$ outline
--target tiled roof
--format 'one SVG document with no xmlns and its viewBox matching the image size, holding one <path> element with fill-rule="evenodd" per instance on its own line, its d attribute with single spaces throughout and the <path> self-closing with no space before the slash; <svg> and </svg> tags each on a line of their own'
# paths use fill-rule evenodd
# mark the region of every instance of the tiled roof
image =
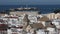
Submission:
<svg viewBox="0 0 60 34">
<path fill-rule="evenodd" d="M 8 25 L 6 24 L 0 24 L 0 29 L 7 29 L 8 27 Z"/>
<path fill-rule="evenodd" d="M 32 28 L 43 29 L 45 28 L 43 24 L 41 23 L 34 23 L 36 24 L 31 24 L 31 26 Z"/>
<path fill-rule="evenodd" d="M 14 17 L 10 16 L 8 17 L 3 17 L 6 18 L 19 18 L 17 17 L 16 17 L 12 16 Z"/>
<path fill-rule="evenodd" d="M 2 19 L 0 19 L 0 22 L 4 22 L 4 20 Z"/>
<path fill-rule="evenodd" d="M 11 33 L 14 34 L 18 34 L 16 31 L 15 33 Z"/>
<path fill-rule="evenodd" d="M 7 29 L 0 29 L 0 31 L 7 31 Z"/>
<path fill-rule="evenodd" d="M 45 16 L 42 17 L 36 20 L 41 21 L 49 21 L 49 18 Z"/>
</svg>

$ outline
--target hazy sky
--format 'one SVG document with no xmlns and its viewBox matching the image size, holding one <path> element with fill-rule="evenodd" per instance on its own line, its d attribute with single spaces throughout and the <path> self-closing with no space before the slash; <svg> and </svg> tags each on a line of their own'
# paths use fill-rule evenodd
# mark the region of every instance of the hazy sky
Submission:
<svg viewBox="0 0 60 34">
<path fill-rule="evenodd" d="M 42 5 L 47 4 L 60 4 L 60 0 L 0 0 L 0 5 L 16 5 L 25 4 L 34 5 L 39 4 L 37 5 L 44 4 Z"/>
</svg>

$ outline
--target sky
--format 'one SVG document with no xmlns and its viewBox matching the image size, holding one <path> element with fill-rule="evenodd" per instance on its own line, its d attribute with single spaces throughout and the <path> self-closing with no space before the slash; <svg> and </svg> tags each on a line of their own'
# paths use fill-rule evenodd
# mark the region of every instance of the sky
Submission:
<svg viewBox="0 0 60 34">
<path fill-rule="evenodd" d="M 49 4 L 47 5 L 53 4 L 51 5 L 56 4 L 54 5 L 59 4 L 60 4 L 60 0 L 0 0 L 0 5 L 42 5 L 40 4 L 44 5 Z"/>
</svg>

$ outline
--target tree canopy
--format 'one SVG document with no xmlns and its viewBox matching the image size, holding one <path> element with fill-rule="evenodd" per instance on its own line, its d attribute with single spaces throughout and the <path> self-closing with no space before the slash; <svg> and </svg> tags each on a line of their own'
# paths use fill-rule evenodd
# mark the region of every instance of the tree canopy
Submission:
<svg viewBox="0 0 60 34">
<path fill-rule="evenodd" d="M 60 13 L 60 9 L 57 9 L 55 10 L 54 11 L 55 14 Z"/>
</svg>

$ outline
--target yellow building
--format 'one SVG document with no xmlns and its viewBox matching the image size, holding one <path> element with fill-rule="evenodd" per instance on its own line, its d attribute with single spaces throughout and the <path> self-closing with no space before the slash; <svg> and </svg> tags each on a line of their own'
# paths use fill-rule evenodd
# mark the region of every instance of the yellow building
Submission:
<svg viewBox="0 0 60 34">
<path fill-rule="evenodd" d="M 57 19 L 60 15 L 59 13 L 55 14 L 53 13 L 49 13 L 51 14 L 47 14 L 47 17 L 50 19 Z"/>
</svg>

